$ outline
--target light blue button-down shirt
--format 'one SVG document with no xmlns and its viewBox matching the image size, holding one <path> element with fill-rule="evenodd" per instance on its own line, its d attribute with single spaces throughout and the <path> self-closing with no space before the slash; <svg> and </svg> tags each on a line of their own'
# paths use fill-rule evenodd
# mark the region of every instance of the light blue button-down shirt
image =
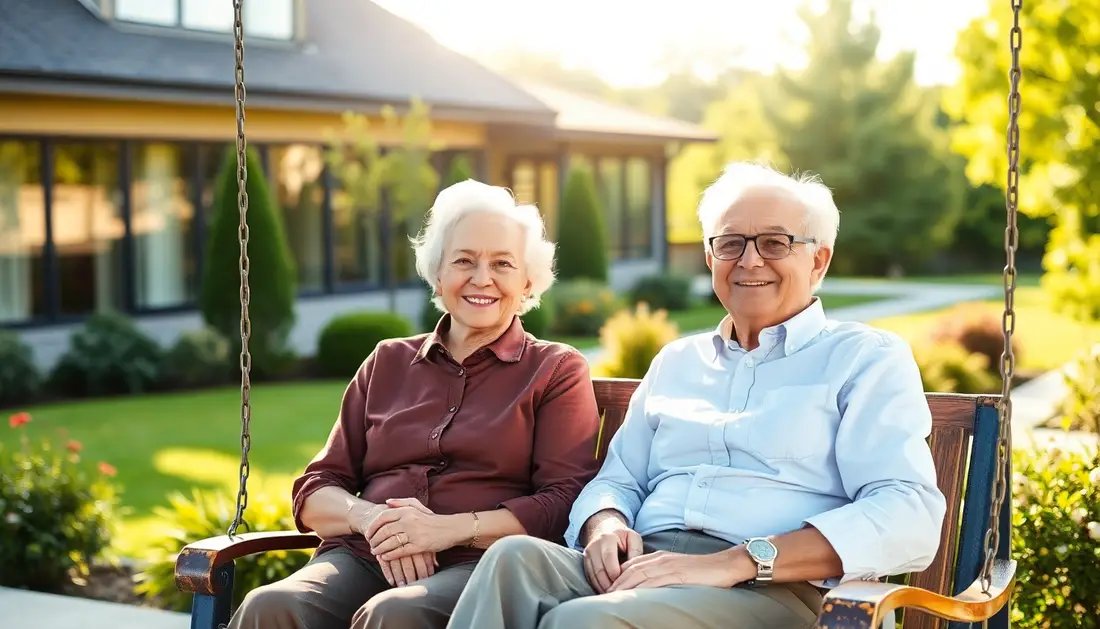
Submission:
<svg viewBox="0 0 1100 629">
<path fill-rule="evenodd" d="M 783 324 L 761 331 L 759 348 L 747 352 L 719 329 L 670 342 L 656 357 L 631 400 L 624 424 L 612 439 L 604 466 L 574 503 L 565 540 L 576 549 L 584 521 L 606 507 L 619 510 L 642 536 L 669 529 L 695 529 L 738 545 L 750 537 L 777 535 L 811 524 L 827 538 L 843 562 L 844 574 L 820 585 L 922 570 L 930 564 L 937 550 L 946 507 L 927 442 L 932 422 L 918 369 L 909 346 L 897 335 L 861 324 L 827 320 L 819 300 Z"/>
</svg>

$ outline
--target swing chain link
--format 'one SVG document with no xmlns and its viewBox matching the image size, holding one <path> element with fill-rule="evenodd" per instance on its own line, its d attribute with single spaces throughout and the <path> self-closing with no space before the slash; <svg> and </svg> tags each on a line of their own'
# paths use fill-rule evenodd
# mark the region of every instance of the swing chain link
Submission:
<svg viewBox="0 0 1100 629">
<path fill-rule="evenodd" d="M 985 557 L 980 576 L 983 593 L 989 595 L 992 579 L 993 563 L 1000 544 L 1000 521 L 1002 506 L 1007 494 L 1007 463 L 1011 454 L 1011 418 L 1012 414 L 1011 387 L 1015 369 L 1015 358 L 1011 343 L 1016 321 L 1014 303 L 1017 275 L 1015 263 L 1015 255 L 1018 243 L 1017 218 L 1018 214 L 1019 154 L 1019 126 L 1020 101 L 1019 84 L 1021 75 L 1019 58 L 1022 41 L 1022 33 L 1019 22 L 1022 0 L 1010 0 L 1013 12 L 1013 23 L 1010 34 L 1011 68 L 1009 73 L 1010 89 L 1008 100 L 1009 117 L 1007 131 L 1006 231 L 1005 240 L 1006 265 L 1003 274 L 1005 306 L 1002 323 L 1004 349 L 1000 366 L 1002 385 L 1000 400 L 1000 417 L 997 449 L 995 483 L 991 496 L 990 521 L 985 538 Z"/>
<path fill-rule="evenodd" d="M 238 236 L 240 247 L 239 267 L 240 279 L 240 323 L 241 345 L 240 361 L 241 379 L 241 457 L 239 483 L 235 516 L 226 533 L 233 537 L 243 520 L 243 515 L 248 503 L 247 483 L 250 471 L 249 454 L 251 447 L 250 427 L 251 415 L 251 357 L 249 346 L 251 327 L 249 312 L 250 296 L 249 278 L 250 264 L 248 253 L 249 229 L 247 221 L 248 206 L 247 179 L 247 142 L 244 128 L 246 92 L 244 74 L 243 0 L 233 0 L 234 10 L 235 67 L 236 144 L 239 223 Z"/>
</svg>

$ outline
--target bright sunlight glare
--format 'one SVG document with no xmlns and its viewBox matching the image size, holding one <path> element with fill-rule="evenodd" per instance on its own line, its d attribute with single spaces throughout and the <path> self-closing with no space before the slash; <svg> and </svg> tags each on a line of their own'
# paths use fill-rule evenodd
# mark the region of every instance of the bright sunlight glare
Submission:
<svg viewBox="0 0 1100 629">
<path fill-rule="evenodd" d="M 720 0 L 680 0 L 660 2 L 653 0 L 559 0 L 538 2 L 507 0 L 374 0 L 377 4 L 421 26 L 443 44 L 459 52 L 488 60 L 510 49 L 555 55 L 567 66 L 591 70 L 616 87 L 653 84 L 661 80 L 666 61 L 691 59 L 694 70 L 704 77 L 716 68 L 734 64 L 767 72 L 776 66 L 797 67 L 803 62 L 800 47 L 803 35 L 796 11 L 802 0 Z M 921 84 L 951 83 L 958 77 L 953 55 L 956 33 L 972 19 L 983 14 L 986 0 L 855 0 L 861 14 L 873 7 L 883 33 L 879 54 L 887 57 L 903 50 L 917 51 L 916 79 Z"/>
</svg>

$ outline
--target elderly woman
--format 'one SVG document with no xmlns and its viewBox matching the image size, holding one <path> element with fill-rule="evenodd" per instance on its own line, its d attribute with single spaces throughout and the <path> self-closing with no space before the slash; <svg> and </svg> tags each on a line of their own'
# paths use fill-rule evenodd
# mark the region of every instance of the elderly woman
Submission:
<svg viewBox="0 0 1100 629">
<path fill-rule="evenodd" d="M 481 554 L 498 539 L 521 534 L 561 543 L 574 499 L 598 470 L 594 454 L 599 419 L 587 362 L 579 352 L 566 345 L 537 339 L 524 331 L 519 316 L 537 305 L 553 280 L 554 245 L 544 239 L 544 226 L 535 206 L 517 206 L 508 190 L 469 180 L 443 190 L 432 207 L 424 231 L 414 242 L 418 274 L 436 291 L 434 301 L 444 312 L 433 333 L 379 343 L 350 383 L 326 444 L 293 485 L 293 511 L 299 531 L 315 531 L 323 540 L 310 563 L 286 579 L 251 591 L 231 621 L 232 628 L 313 629 L 444 627 Z"/>
</svg>

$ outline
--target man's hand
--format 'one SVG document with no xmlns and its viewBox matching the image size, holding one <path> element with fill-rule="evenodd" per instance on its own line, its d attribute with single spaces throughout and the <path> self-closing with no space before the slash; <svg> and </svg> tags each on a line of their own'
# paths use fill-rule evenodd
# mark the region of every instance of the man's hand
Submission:
<svg viewBox="0 0 1100 629">
<path fill-rule="evenodd" d="M 598 593 L 606 593 L 621 573 L 620 553 L 625 554 L 627 562 L 642 555 L 643 545 L 640 534 L 626 526 L 621 517 L 611 516 L 604 519 L 593 526 L 584 550 L 584 564 L 587 577 L 590 583 Z"/>
<path fill-rule="evenodd" d="M 755 564 L 751 564 L 751 558 L 746 565 L 747 555 L 734 549 L 711 554 L 693 555 L 661 551 L 631 559 L 623 564 L 621 574 L 607 591 L 619 591 L 646 588 L 654 588 L 678 585 L 697 585 L 730 588 L 752 578 Z M 750 573 L 750 565 L 754 567 Z"/>
</svg>

